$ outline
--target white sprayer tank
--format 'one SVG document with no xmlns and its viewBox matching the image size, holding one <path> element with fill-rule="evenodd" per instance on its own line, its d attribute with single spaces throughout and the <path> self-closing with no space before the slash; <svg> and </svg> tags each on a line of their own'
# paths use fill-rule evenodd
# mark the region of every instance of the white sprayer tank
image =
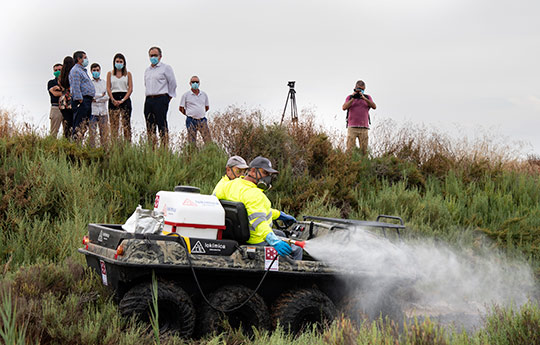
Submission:
<svg viewBox="0 0 540 345">
<path fill-rule="evenodd" d="M 173 192 L 167 191 L 161 191 L 157 193 L 154 206 L 154 210 L 163 212 L 164 216 L 164 231 L 169 232 L 175 232 L 183 236 L 208 239 L 221 239 L 222 232 L 225 228 L 225 211 L 216 196 L 199 194 L 199 193 L 177 191 Z"/>
</svg>

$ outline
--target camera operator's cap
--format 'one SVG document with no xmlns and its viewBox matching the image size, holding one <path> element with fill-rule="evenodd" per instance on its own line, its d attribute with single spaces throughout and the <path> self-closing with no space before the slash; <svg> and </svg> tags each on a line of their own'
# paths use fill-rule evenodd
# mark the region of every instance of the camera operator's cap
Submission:
<svg viewBox="0 0 540 345">
<path fill-rule="evenodd" d="M 270 173 L 278 173 L 278 171 L 272 168 L 272 165 L 270 160 L 264 157 L 258 156 L 250 162 L 249 167 L 250 168 L 261 168 L 267 172 Z"/>
<path fill-rule="evenodd" d="M 248 166 L 246 162 L 242 157 L 238 156 L 233 156 L 229 158 L 226 165 L 228 167 L 237 167 L 241 169 L 246 169 L 249 167 Z"/>
</svg>

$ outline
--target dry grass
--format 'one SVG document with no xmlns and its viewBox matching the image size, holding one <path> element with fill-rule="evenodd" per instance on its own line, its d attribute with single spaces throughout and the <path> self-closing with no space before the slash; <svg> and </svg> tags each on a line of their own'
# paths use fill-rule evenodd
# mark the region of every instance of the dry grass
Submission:
<svg viewBox="0 0 540 345">
<path fill-rule="evenodd" d="M 10 113 L 6 110 L 2 109 L 0 109 L 0 137 L 9 137 L 15 134 L 16 130 L 15 131 L 14 125 L 11 119 Z"/>
<path fill-rule="evenodd" d="M 448 170 L 463 167 L 488 169 L 525 172 L 532 174 L 540 174 L 540 157 L 536 154 L 527 154 L 524 143 L 514 142 L 499 134 L 480 129 L 475 137 L 461 136 L 453 136 L 438 129 L 422 124 L 407 122 L 399 124 L 389 118 L 379 122 L 370 132 L 370 157 L 379 157 L 392 156 L 413 163 L 424 172 L 437 175 L 445 174 Z M 282 126 L 269 120 L 261 110 L 230 106 L 224 110 L 215 113 L 209 124 L 214 142 L 229 155 L 240 155 L 249 160 L 260 154 L 265 154 L 271 157 L 281 157 L 282 162 L 293 161 L 300 159 L 298 163 L 305 167 L 307 163 L 302 159 L 314 138 L 324 136 L 334 150 L 344 151 L 345 132 L 336 130 L 332 131 L 316 123 L 316 116 L 311 109 L 303 110 L 298 123 L 294 123 L 287 119 Z M 25 122 L 19 124 L 15 119 L 19 116 L 14 111 L 0 108 L 0 137 L 11 137 L 30 134 L 45 136 L 47 131 Z M 188 146 L 187 134 L 183 131 L 178 133 L 170 132 L 170 149 L 178 153 Z M 134 143 L 146 143 L 146 130 L 133 131 Z M 197 145 L 201 146 L 199 137 Z"/>
<path fill-rule="evenodd" d="M 391 120 L 386 120 L 377 125 L 371 132 L 371 154 L 376 157 L 390 155 L 413 162 L 427 173 L 444 174 L 450 169 L 465 168 L 479 165 L 488 170 L 499 170 L 540 173 L 538 156 L 526 156 L 524 152 L 525 147 L 523 143 L 511 141 L 507 138 L 495 133 L 479 130 L 479 134 L 474 137 L 462 136 L 453 136 L 422 124 L 416 124 L 409 122 L 399 125 Z"/>
</svg>

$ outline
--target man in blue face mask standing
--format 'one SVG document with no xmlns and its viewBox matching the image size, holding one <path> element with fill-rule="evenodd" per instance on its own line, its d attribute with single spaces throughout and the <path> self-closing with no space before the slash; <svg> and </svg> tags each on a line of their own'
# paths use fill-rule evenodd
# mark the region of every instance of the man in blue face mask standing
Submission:
<svg viewBox="0 0 540 345">
<path fill-rule="evenodd" d="M 168 147 L 168 131 L 167 114 L 170 101 L 173 97 L 176 97 L 176 89 L 177 85 L 174 73 L 172 67 L 166 64 L 161 62 L 162 52 L 159 47 L 151 47 L 149 50 L 149 57 L 151 64 L 145 71 L 144 78 L 146 99 L 144 105 L 144 112 L 149 142 L 155 147 L 157 146 L 156 128 L 159 131 L 161 147 Z"/>
<path fill-rule="evenodd" d="M 207 143 L 212 141 L 211 135 L 207 124 L 206 113 L 209 109 L 209 102 L 207 94 L 199 89 L 200 85 L 200 79 L 196 76 L 192 76 L 190 82 L 191 90 L 187 92 L 182 96 L 179 108 L 180 112 L 186 116 L 186 126 L 188 133 L 188 139 L 190 143 L 196 143 L 197 132 L 200 132 L 204 142 Z"/>
<path fill-rule="evenodd" d="M 105 80 L 101 79 L 101 66 L 97 63 L 93 63 L 90 68 L 92 75 L 92 79 L 96 92 L 92 104 L 92 114 L 89 123 L 89 139 L 90 145 L 95 146 L 95 139 L 97 132 L 97 128 L 99 128 L 100 142 L 102 147 L 105 147 L 107 143 L 108 133 L 108 124 L 109 120 L 107 103 L 108 104 L 109 97 L 107 93 L 107 88 Z"/>
<path fill-rule="evenodd" d="M 89 63 L 86 53 L 82 51 L 78 51 L 73 54 L 73 57 L 75 64 L 69 74 L 69 79 L 72 97 L 73 121 L 73 131 L 72 135 L 74 140 L 82 140 L 88 126 L 91 114 L 91 109 L 92 101 L 95 95 L 95 89 L 86 69 Z"/>
</svg>

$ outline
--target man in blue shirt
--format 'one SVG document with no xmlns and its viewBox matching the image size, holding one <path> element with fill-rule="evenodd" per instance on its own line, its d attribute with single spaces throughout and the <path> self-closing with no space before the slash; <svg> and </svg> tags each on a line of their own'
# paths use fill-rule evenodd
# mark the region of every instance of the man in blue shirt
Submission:
<svg viewBox="0 0 540 345">
<path fill-rule="evenodd" d="M 95 89 L 93 84 L 88 75 L 86 68 L 89 62 L 86 53 L 82 51 L 78 51 L 73 54 L 73 58 L 76 63 L 69 73 L 69 80 L 71 88 L 73 116 L 73 139 L 77 140 L 81 140 L 86 131 L 91 114 L 91 109 L 92 101 L 95 95 Z"/>
</svg>

